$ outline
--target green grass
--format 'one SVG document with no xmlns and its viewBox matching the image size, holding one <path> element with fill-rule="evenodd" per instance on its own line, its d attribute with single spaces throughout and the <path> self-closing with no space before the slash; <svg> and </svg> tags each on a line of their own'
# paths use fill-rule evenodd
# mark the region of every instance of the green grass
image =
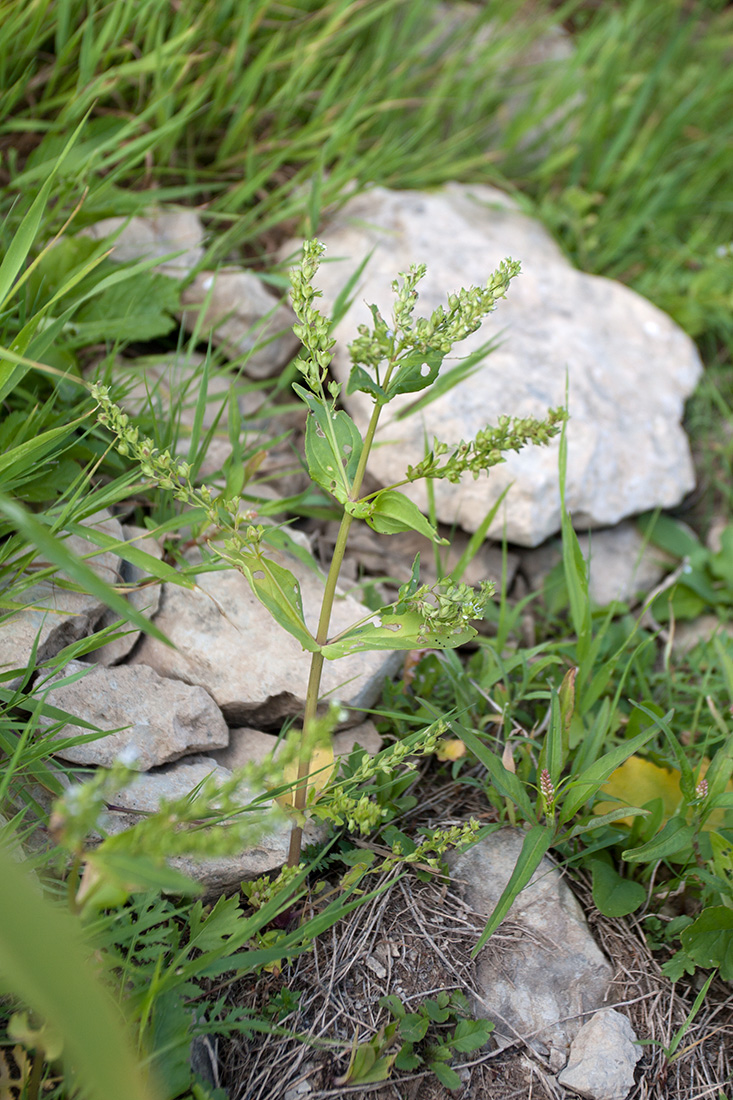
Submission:
<svg viewBox="0 0 733 1100">
<path fill-rule="evenodd" d="M 713 518 L 733 521 L 733 192 L 733 65 L 733 11 L 721 4 L 644 0 L 597 5 L 569 4 L 523 23 L 510 3 L 474 4 L 470 20 L 446 39 L 431 3 L 406 0 L 250 0 L 123 0 L 85 5 L 78 0 L 0 0 L 0 616 L 9 616 L 28 588 L 22 569 L 41 548 L 49 564 L 122 608 L 119 598 L 69 555 L 60 536 L 99 508 L 134 500 L 138 516 L 171 536 L 169 562 L 144 564 L 165 580 L 176 556 L 176 532 L 193 518 L 142 482 L 95 421 L 82 370 L 93 358 L 187 351 L 174 317 L 180 287 L 151 273 L 147 263 L 119 267 L 74 233 L 104 216 L 136 214 L 162 201 L 197 206 L 208 229 L 207 266 L 230 260 L 255 267 L 278 289 L 284 274 L 271 266 L 275 249 L 291 233 L 311 234 L 355 186 L 432 187 L 454 178 L 504 186 L 544 222 L 580 269 L 622 280 L 672 315 L 696 339 L 707 368 L 686 418 L 701 476 L 700 491 L 684 515 L 702 541 Z M 663 634 L 636 607 L 592 608 L 571 530 L 566 523 L 563 564 L 542 591 L 516 603 L 502 594 L 488 614 L 491 632 L 470 655 L 429 655 L 411 683 L 387 688 L 379 721 L 399 743 L 441 716 L 472 751 L 436 773 L 440 782 L 478 787 L 498 819 L 531 823 L 535 852 L 551 841 L 558 856 L 592 874 L 595 903 L 635 913 L 677 979 L 696 966 L 729 975 L 730 962 L 713 945 L 733 936 L 727 917 L 733 898 L 730 815 L 732 644 L 725 633 L 679 657 L 666 642 L 690 608 L 730 620 L 733 584 L 726 565 L 675 527 L 663 536 L 693 568 L 653 609 Z M 208 913 L 189 900 L 165 901 L 156 888 L 84 916 L 87 940 L 101 952 L 136 1028 L 137 1060 L 164 1061 L 171 1095 L 192 1096 L 184 1058 L 191 1003 L 204 1004 L 199 1026 L 254 1032 L 273 1023 L 234 1013 L 207 986 L 305 951 L 316 928 L 281 936 L 265 925 L 288 904 L 288 884 L 253 909 L 230 900 Z M 64 715 L 46 710 L 52 725 L 39 739 L 38 724 L 44 705 L 28 671 L 20 678 L 0 675 L 0 802 L 11 834 L 27 835 L 61 785 L 51 757 L 50 734 L 63 726 Z M 661 802 L 631 824 L 595 821 L 576 780 L 642 741 L 646 759 L 681 771 L 684 801 L 665 823 Z M 162 447 L 179 446 L 196 471 L 212 437 L 201 428 L 209 380 L 228 368 L 211 351 L 168 417 L 152 401 L 135 422 Z M 572 27 L 575 57 L 557 66 L 518 63 L 553 16 Z M 51 899 L 65 893 L 75 911 L 75 871 L 67 876 L 63 852 L 80 859 L 83 842 L 66 835 L 63 847 L 33 858 Z M 390 817 L 409 809 L 409 780 L 395 768 L 386 777 L 355 780 Z M 248 436 L 220 473 L 229 493 L 240 493 L 271 440 Z M 339 849 L 353 877 L 319 922 L 324 929 L 357 900 L 359 864 L 343 838 Z M 714 829 L 705 828 L 712 805 L 695 795 L 702 758 L 711 758 L 710 795 L 726 818 Z M 323 497 L 311 492 L 287 503 L 292 516 L 329 514 Z M 229 403 L 213 431 L 240 437 L 239 413 Z M 543 767 L 563 793 L 551 807 L 538 791 Z M 182 402 L 195 408 L 194 430 L 184 437 L 178 422 Z M 664 894 L 676 891 L 688 909 L 671 922 Z M 267 402 L 287 400 L 292 375 L 286 372 Z M 41 982 L 29 951 L 19 982 Z M 57 664 L 84 652 L 87 642 L 66 648 Z M 578 667 L 572 701 L 562 678 Z M 521 628 L 525 614 L 532 615 L 533 645 Z M 50 250 L 44 247 L 63 228 L 68 240 Z M 508 740 L 515 774 L 501 761 Z M 35 1073 L 46 1073 L 41 1045 Z"/>
</svg>

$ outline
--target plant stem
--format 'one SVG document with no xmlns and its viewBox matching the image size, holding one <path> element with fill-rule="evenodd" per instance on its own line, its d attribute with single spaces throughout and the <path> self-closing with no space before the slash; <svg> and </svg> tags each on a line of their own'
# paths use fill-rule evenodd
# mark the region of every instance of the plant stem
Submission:
<svg viewBox="0 0 733 1100">
<path fill-rule="evenodd" d="M 342 518 L 326 581 L 316 636 L 317 643 L 322 646 L 327 642 L 331 616 L 338 580 L 344 557 L 349 533 L 353 518 L 346 510 Z M 301 744 L 304 749 L 307 744 L 306 733 L 316 716 L 324 659 L 323 654 L 318 650 L 312 654 L 303 721 Z M 350 500 L 357 501 L 381 411 L 381 405 L 376 404 L 365 437 L 361 455 L 351 488 Z M 311 751 L 301 751 L 294 800 L 295 813 L 300 817 L 305 808 L 311 761 Z M 302 841 L 302 826 L 296 822 L 291 831 L 287 866 L 296 866 L 300 860 Z"/>
</svg>

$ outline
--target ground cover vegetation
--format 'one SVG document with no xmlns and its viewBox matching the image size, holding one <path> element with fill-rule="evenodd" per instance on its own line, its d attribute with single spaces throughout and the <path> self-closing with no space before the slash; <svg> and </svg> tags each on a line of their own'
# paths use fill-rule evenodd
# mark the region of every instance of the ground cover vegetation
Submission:
<svg viewBox="0 0 733 1100">
<path fill-rule="evenodd" d="M 442 8 L 403 0 L 163 3 L 0 2 L 0 616 L 10 617 L 33 584 L 62 570 L 72 583 L 103 597 L 123 621 L 154 630 L 60 538 L 104 507 L 118 508 L 167 540 L 163 562 L 100 537 L 99 547 L 135 555 L 155 577 L 192 584 L 193 569 L 179 556 L 177 534 L 213 522 L 229 533 L 224 552 L 241 568 L 263 540 L 285 545 L 288 525 L 348 516 L 361 452 L 327 376 L 328 325 L 315 314 L 316 248 L 292 276 L 272 263 L 277 244 L 295 232 L 311 239 L 328 211 L 361 186 L 428 187 L 453 179 L 491 182 L 509 190 L 544 221 L 579 267 L 623 280 L 669 312 L 698 341 L 707 368 L 687 418 L 698 465 L 700 490 L 679 516 L 646 516 L 644 531 L 681 564 L 647 610 L 591 605 L 585 564 L 565 513 L 562 561 L 539 592 L 517 599 L 504 586 L 479 609 L 461 583 L 463 564 L 442 580 L 441 601 L 420 591 L 417 573 L 400 597 L 399 614 L 414 616 L 415 641 L 446 626 L 469 641 L 468 610 L 486 625 L 469 647 L 427 654 L 386 690 L 376 715 L 387 746 L 372 762 L 356 752 L 331 782 L 308 759 L 335 719 L 314 717 L 315 681 L 304 738 L 292 734 L 284 758 L 236 777 L 230 790 L 206 786 L 97 848 L 88 841 L 106 797 L 129 775 L 123 763 L 49 806 L 64 791 L 51 757 L 66 717 L 42 702 L 48 677 L 101 641 L 85 638 L 38 667 L 0 670 L 0 808 L 4 841 L 29 845 L 24 870 L 2 855 L 0 969 L 3 985 L 0 1096 L 187 1097 L 218 1100 L 225 1094 L 191 1071 L 190 1046 L 196 1036 L 291 1036 L 298 966 L 325 932 L 368 910 L 402 875 L 435 876 L 446 849 L 476 834 L 470 823 L 435 831 L 414 815 L 422 790 L 449 792 L 453 804 L 481 806 L 489 825 L 519 824 L 527 837 L 514 879 L 472 950 L 486 943 L 546 850 L 571 870 L 594 911 L 644 935 L 687 1008 L 687 1021 L 655 1051 L 660 1089 L 700 1056 L 733 974 L 732 742 L 733 646 L 723 629 L 680 656 L 671 646 L 677 624 L 706 612 L 725 625 L 733 605 L 732 170 L 733 17 L 724 4 L 638 1 L 604 5 L 471 4 L 447 43 Z M 221 506 L 206 498 L 199 471 L 214 430 L 202 427 L 209 383 L 224 368 L 211 347 L 187 397 L 196 408 L 194 428 L 183 440 L 179 407 L 164 416 L 154 404 L 123 424 L 116 410 L 121 392 L 104 368 L 115 356 L 201 345 L 174 319 L 181 287 L 144 262 L 118 265 L 79 231 L 105 216 L 138 214 L 159 202 L 196 205 L 210 230 L 207 267 L 230 259 L 253 266 L 276 289 L 292 285 L 305 352 L 273 383 L 236 382 L 267 392 L 261 415 L 305 401 L 316 424 L 335 414 L 334 450 L 345 492 L 334 491 L 314 430 L 306 441 L 309 484 L 269 510 L 281 526 L 243 532 L 223 503 L 245 495 L 273 441 L 247 437 L 233 401 L 220 410 L 234 452 L 218 476 Z M 232 798 L 240 780 L 288 799 L 287 761 L 301 773 L 292 801 L 302 810 L 309 769 L 326 784 L 311 809 L 335 827 L 323 848 L 297 858 L 278 880 L 248 884 L 241 894 L 207 902 L 165 859 L 177 854 L 224 854 L 253 839 L 282 810 L 262 798 L 242 812 Z M 486 1041 L 457 1001 L 405 1006 L 391 998 L 372 1037 L 322 1041 L 344 1084 L 364 1084 L 426 1065 L 450 1089 L 459 1081 L 450 1063 Z M 417 389 L 419 371 L 409 357 L 379 380 L 386 326 L 376 328 L 359 349 L 356 381 L 380 403 L 392 378 Z M 551 22 L 565 22 L 576 51 L 562 66 L 527 61 L 531 45 Z M 368 500 L 365 517 L 384 531 L 423 524 L 394 494 Z M 279 602 L 273 585 L 263 596 L 277 619 L 319 657 L 326 642 L 303 633 L 296 602 Z M 256 1001 L 230 994 L 264 974 L 279 976 L 276 994 Z M 411 275 L 398 288 L 397 308 L 408 332 L 418 281 Z M 623 806 L 603 786 L 622 764 Z M 704 543 L 713 519 L 725 527 L 720 551 Z M 100 387 L 92 391 L 83 369 L 101 359 Z M 38 824 L 51 830 L 43 850 L 33 843 Z"/>
</svg>

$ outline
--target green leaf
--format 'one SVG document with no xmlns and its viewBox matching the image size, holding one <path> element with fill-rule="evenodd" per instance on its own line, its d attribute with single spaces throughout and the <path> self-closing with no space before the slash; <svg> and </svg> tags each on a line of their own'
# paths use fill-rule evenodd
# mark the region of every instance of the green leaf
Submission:
<svg viewBox="0 0 733 1100">
<path fill-rule="evenodd" d="M 322 402 L 317 396 L 295 382 L 293 388 L 309 410 L 306 425 L 305 450 L 309 473 L 312 479 L 342 504 L 347 502 L 362 452 L 363 442 L 354 422 L 344 410 L 334 411 L 330 404 Z"/>
<path fill-rule="evenodd" d="M 725 906 L 714 906 L 705 909 L 697 919 L 682 932 L 681 940 L 684 951 L 699 967 L 718 967 L 723 980 L 729 982 L 733 981 L 733 910 Z"/>
<path fill-rule="evenodd" d="M 383 995 L 378 1002 L 381 1007 L 386 1007 L 396 1019 L 400 1020 L 404 1018 L 406 1013 L 403 1003 L 397 995 Z"/>
<path fill-rule="evenodd" d="M 448 1065 L 444 1062 L 436 1060 L 429 1061 L 429 1068 L 444 1086 L 450 1090 L 455 1091 L 463 1087 L 463 1083 L 457 1073 Z"/>
<path fill-rule="evenodd" d="M 616 918 L 625 916 L 633 912 L 643 904 L 646 898 L 646 890 L 642 884 L 621 877 L 613 865 L 602 860 L 593 860 L 591 864 L 592 872 L 592 892 L 595 905 L 604 916 Z"/>
<path fill-rule="evenodd" d="M 311 652 L 317 652 L 319 647 L 305 623 L 299 582 L 292 572 L 275 562 L 260 555 L 239 550 L 230 558 L 247 579 L 255 596 L 267 609 L 275 620 L 307 650 Z"/>
<path fill-rule="evenodd" d="M 483 1047 L 489 1040 L 494 1027 L 493 1021 L 481 1019 L 466 1019 L 458 1021 L 453 1035 L 450 1040 L 450 1045 L 457 1053 L 470 1053 Z"/>
<path fill-rule="evenodd" d="M 438 1001 L 427 998 L 421 1006 L 431 1021 L 435 1023 L 443 1023 L 447 1021 L 451 1013 L 451 1009 L 438 1003 Z"/>
<path fill-rule="evenodd" d="M 487 770 L 491 782 L 502 797 L 508 798 L 518 807 L 526 821 L 536 821 L 536 814 L 526 788 L 517 775 L 505 768 L 501 760 L 476 734 L 471 728 L 459 723 L 455 723 L 456 731 L 467 747 Z"/>
<path fill-rule="evenodd" d="M 140 1075 L 137 1060 L 128 1042 L 118 1008 L 100 984 L 89 961 L 89 950 L 82 942 L 79 925 L 40 896 L 37 884 L 4 852 L 0 850 L 0 876 L 4 885 L 0 895 L 0 981 L 4 989 L 22 998 L 27 1005 L 60 1033 L 70 1062 L 80 1083 L 91 1100 L 153 1100 L 154 1093 Z"/>
<path fill-rule="evenodd" d="M 366 368 L 358 364 L 353 364 L 346 388 L 346 393 L 351 394 L 358 391 L 366 393 L 372 396 L 376 402 L 383 404 L 389 400 L 387 393 L 375 380 Z"/>
<path fill-rule="evenodd" d="M 669 820 L 661 831 L 647 843 L 637 848 L 623 851 L 622 858 L 628 862 L 654 862 L 671 857 L 689 849 L 697 830 L 696 825 L 686 824 L 683 818 L 676 817 Z"/>
<path fill-rule="evenodd" d="M 521 852 L 511 876 L 496 905 L 471 955 L 474 958 L 505 918 L 515 900 L 528 883 L 550 846 L 553 836 L 553 831 L 548 825 L 536 824 L 526 833 Z"/>
<path fill-rule="evenodd" d="M 355 505 L 346 504 L 347 511 L 365 520 L 367 524 L 379 533 L 390 534 L 413 530 L 440 545 L 448 545 L 447 540 L 441 538 L 436 529 L 427 519 L 414 502 L 397 490 L 384 489 L 365 505 L 359 502 Z"/>
<path fill-rule="evenodd" d="M 413 1043 L 420 1042 L 426 1035 L 430 1022 L 429 1018 L 425 1015 L 414 1013 L 409 1013 L 400 1019 L 400 1037 L 404 1040 Z"/>
<path fill-rule="evenodd" d="M 200 885 L 184 874 L 167 865 L 144 854 L 116 850 L 118 837 L 112 837 L 89 855 L 87 862 L 102 876 L 108 878 L 113 884 L 122 886 L 129 893 L 146 890 L 162 891 L 185 896 L 201 893 Z"/>
<path fill-rule="evenodd" d="M 430 387 L 437 377 L 444 358 L 442 353 L 430 350 L 425 353 L 415 350 L 402 359 L 387 388 L 387 399 L 391 400 L 395 395 L 421 391 Z"/>
<path fill-rule="evenodd" d="M 359 652 L 378 650 L 407 650 L 424 648 L 435 649 L 450 649 L 462 644 L 476 636 L 475 628 L 468 627 L 456 633 L 446 635 L 423 631 L 423 617 L 415 610 L 396 615 L 388 609 L 375 613 L 379 623 L 372 622 L 354 627 L 320 647 L 326 659 L 335 659 Z"/>
</svg>

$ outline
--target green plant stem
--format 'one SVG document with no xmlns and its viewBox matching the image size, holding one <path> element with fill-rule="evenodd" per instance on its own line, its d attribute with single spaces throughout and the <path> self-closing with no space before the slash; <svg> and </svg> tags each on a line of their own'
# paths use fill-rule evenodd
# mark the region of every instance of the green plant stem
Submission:
<svg viewBox="0 0 733 1100">
<path fill-rule="evenodd" d="M 43 1052 L 37 1049 L 34 1054 L 31 1072 L 28 1082 L 27 1093 L 28 1100 L 38 1100 L 40 1090 L 42 1073 L 44 1062 Z"/>
<path fill-rule="evenodd" d="M 317 643 L 321 646 L 327 642 L 335 594 L 353 518 L 346 510 L 342 518 L 326 581 L 316 637 Z M 303 722 L 303 746 L 307 745 L 306 732 L 316 716 L 324 659 L 322 651 L 312 653 Z M 350 499 L 356 502 L 362 484 L 368 459 L 381 411 L 381 405 L 376 404 L 365 437 L 361 456 L 351 488 Z M 297 816 L 301 816 L 305 808 L 312 753 L 308 750 L 301 753 L 298 769 L 298 778 L 294 798 L 294 806 Z M 296 822 L 291 831 L 287 866 L 296 866 L 300 860 L 302 844 L 302 826 Z M 392 369 L 392 363 L 387 373 L 387 379 Z"/>
</svg>

